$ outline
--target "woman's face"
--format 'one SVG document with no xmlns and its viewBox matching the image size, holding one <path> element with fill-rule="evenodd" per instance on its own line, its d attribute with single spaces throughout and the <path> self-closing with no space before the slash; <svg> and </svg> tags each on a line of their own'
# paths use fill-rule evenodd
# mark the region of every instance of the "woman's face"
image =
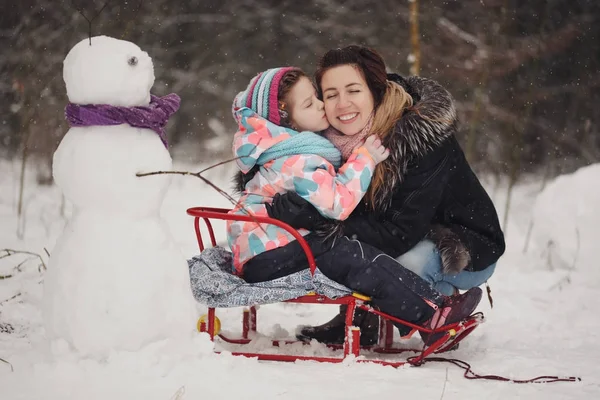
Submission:
<svg viewBox="0 0 600 400">
<path fill-rule="evenodd" d="M 362 75 L 354 65 L 342 65 L 328 70 L 322 75 L 321 85 L 326 116 L 330 124 L 345 135 L 351 136 L 360 132 L 366 125 L 374 109 L 374 101 L 373 96 L 365 80 Z"/>
</svg>

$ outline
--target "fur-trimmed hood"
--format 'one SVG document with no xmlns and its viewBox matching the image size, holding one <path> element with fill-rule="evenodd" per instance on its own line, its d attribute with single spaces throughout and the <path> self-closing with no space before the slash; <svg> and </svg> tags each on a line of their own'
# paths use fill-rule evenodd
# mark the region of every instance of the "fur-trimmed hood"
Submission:
<svg viewBox="0 0 600 400">
<path fill-rule="evenodd" d="M 407 92 L 414 98 L 415 105 L 406 111 L 402 118 L 397 122 L 393 131 L 384 141 L 384 146 L 390 150 L 390 156 L 384 162 L 391 175 L 386 177 L 384 184 L 375 201 L 374 208 L 377 212 L 385 212 L 390 206 L 394 190 L 403 180 L 409 161 L 422 157 L 441 145 L 448 138 L 456 132 L 457 122 L 457 115 L 454 101 L 450 93 L 438 83 L 430 79 L 415 76 L 405 79 L 395 74 L 389 74 L 388 78 L 404 87 Z"/>
</svg>

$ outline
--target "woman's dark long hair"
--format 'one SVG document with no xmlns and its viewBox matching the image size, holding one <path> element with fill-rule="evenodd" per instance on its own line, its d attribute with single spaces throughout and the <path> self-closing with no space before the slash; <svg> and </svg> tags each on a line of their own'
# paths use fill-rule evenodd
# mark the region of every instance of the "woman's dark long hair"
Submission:
<svg viewBox="0 0 600 400">
<path fill-rule="evenodd" d="M 347 65 L 355 67 L 365 80 L 374 100 L 375 113 L 370 133 L 377 135 L 387 147 L 386 139 L 393 130 L 396 123 L 402 116 L 405 110 L 413 105 L 413 99 L 400 85 L 387 80 L 387 74 L 384 60 L 375 50 L 360 46 L 352 45 L 347 47 L 330 50 L 319 61 L 315 77 L 318 87 L 320 96 L 322 96 L 321 86 L 323 75 L 332 68 Z M 392 172 L 395 167 L 389 159 L 377 165 L 371 183 L 365 197 L 367 204 L 373 209 L 378 192 L 384 183 L 384 177 Z"/>
<path fill-rule="evenodd" d="M 385 94 L 387 85 L 387 76 L 385 63 L 382 57 L 375 51 L 368 48 L 355 45 L 351 45 L 346 47 L 331 50 L 324 54 L 318 64 L 315 75 L 315 79 L 319 89 L 319 95 L 322 95 L 321 88 L 322 79 L 325 72 L 332 68 L 345 65 L 352 65 L 358 68 L 359 71 L 365 80 L 373 96 L 375 109 L 379 106 Z"/>
</svg>

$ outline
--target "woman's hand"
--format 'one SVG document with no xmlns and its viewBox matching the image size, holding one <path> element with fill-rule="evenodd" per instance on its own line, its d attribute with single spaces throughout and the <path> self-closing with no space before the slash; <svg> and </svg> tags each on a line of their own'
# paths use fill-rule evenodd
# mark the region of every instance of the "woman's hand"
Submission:
<svg viewBox="0 0 600 400">
<path fill-rule="evenodd" d="M 388 158 L 389 154 L 389 150 L 383 146 L 381 140 L 375 135 L 370 135 L 365 141 L 364 146 L 367 150 L 373 159 L 376 165 Z"/>
<path fill-rule="evenodd" d="M 296 229 L 304 228 L 314 232 L 322 224 L 331 221 L 320 214 L 314 206 L 295 192 L 289 192 L 282 195 L 278 194 L 275 195 L 271 204 L 265 204 L 269 217 L 279 220 L 286 223 Z"/>
</svg>

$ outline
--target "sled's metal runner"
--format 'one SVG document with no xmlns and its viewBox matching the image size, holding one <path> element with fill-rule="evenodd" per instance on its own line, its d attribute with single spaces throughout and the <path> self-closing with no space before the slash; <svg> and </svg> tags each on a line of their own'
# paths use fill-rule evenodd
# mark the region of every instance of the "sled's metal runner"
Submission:
<svg viewBox="0 0 600 400">
<path fill-rule="evenodd" d="M 351 355 L 357 363 L 372 363 L 397 367 L 407 364 L 418 365 L 429 355 L 449 350 L 470 333 L 483 321 L 483 314 L 477 313 L 465 320 L 458 323 L 451 324 L 432 330 L 402 320 L 376 310 L 363 303 L 371 299 L 357 292 L 334 300 L 318 294 L 310 294 L 286 301 L 293 303 L 316 304 L 347 304 L 345 323 L 345 338 L 343 346 L 343 357 L 330 357 L 240 352 L 234 352 L 230 354 L 272 361 L 284 361 L 291 362 L 301 360 L 335 363 L 341 363 Z M 205 249 L 200 230 L 199 219 L 203 219 L 208 229 L 212 247 L 217 245 L 210 219 L 250 221 L 276 225 L 290 232 L 300 244 L 306 254 L 311 274 L 315 273 L 316 265 L 313 256 L 304 238 L 290 226 L 280 221 L 271 218 L 228 214 L 229 210 L 220 208 L 197 207 L 186 210 L 188 214 L 194 217 L 194 225 L 200 251 Z M 367 348 L 372 352 L 387 354 L 396 354 L 413 351 L 416 355 L 400 361 L 391 361 L 360 358 L 360 328 L 352 325 L 354 312 L 357 307 L 380 316 L 379 340 L 377 345 Z M 257 307 L 244 308 L 242 324 L 242 338 L 229 338 L 216 330 L 217 322 L 214 308 L 209 308 L 207 318 L 198 322 L 198 329 L 202 332 L 208 332 L 212 341 L 217 337 L 228 343 L 243 345 L 250 343 L 257 327 Z M 393 326 L 392 321 L 425 332 L 444 332 L 444 336 L 431 345 L 423 349 L 401 349 L 393 346 Z M 298 341 L 271 340 L 273 345 L 297 343 Z"/>
</svg>

